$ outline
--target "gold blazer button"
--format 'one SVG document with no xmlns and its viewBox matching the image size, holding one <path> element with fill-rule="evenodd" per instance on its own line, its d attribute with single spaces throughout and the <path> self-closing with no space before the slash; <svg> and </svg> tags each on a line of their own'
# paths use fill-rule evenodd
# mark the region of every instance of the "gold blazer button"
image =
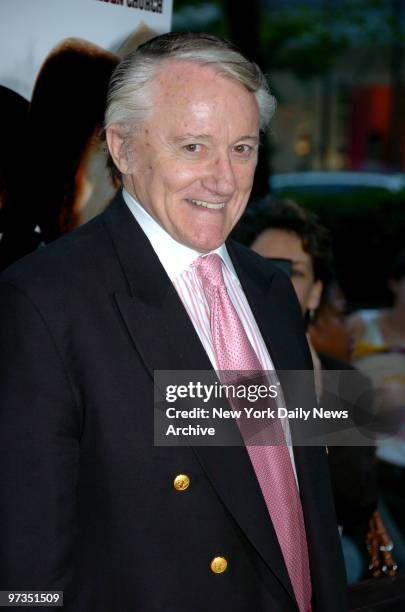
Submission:
<svg viewBox="0 0 405 612">
<path fill-rule="evenodd" d="M 174 488 L 178 491 L 182 491 L 186 490 L 189 487 L 190 483 L 190 477 L 184 474 L 180 474 L 175 477 L 173 482 Z"/>
<path fill-rule="evenodd" d="M 227 560 L 223 557 L 215 557 L 211 562 L 210 567 L 213 573 L 219 574 L 224 572 L 227 568 L 228 563 Z"/>
</svg>

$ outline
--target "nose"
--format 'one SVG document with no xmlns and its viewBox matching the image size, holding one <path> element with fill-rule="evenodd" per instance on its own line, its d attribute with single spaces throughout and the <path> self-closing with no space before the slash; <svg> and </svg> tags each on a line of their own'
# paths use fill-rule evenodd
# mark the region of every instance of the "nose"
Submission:
<svg viewBox="0 0 405 612">
<path fill-rule="evenodd" d="M 236 186 L 236 181 L 235 172 L 230 158 L 228 153 L 224 152 L 217 155 L 211 160 L 208 172 L 203 181 L 203 184 L 205 188 L 212 192 L 222 196 L 229 196 L 233 194 Z"/>
</svg>

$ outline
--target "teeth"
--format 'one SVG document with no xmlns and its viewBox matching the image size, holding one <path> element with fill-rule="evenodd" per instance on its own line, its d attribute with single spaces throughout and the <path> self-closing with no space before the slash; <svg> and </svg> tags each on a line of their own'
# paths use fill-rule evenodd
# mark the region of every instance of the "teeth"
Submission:
<svg viewBox="0 0 405 612">
<path fill-rule="evenodd" d="M 207 208 L 212 209 L 222 209 L 225 205 L 225 203 L 212 203 L 204 201 L 193 199 L 189 200 L 194 204 Z"/>
</svg>

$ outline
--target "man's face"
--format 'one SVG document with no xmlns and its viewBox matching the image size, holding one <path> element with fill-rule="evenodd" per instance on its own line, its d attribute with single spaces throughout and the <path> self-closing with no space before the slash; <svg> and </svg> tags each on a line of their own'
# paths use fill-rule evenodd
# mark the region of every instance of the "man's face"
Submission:
<svg viewBox="0 0 405 612">
<path fill-rule="evenodd" d="M 123 179 L 125 187 L 163 228 L 177 241 L 200 252 L 211 251 L 223 243 L 245 209 L 252 186 L 257 159 L 259 132 L 259 113 L 256 98 L 241 85 L 218 75 L 210 68 L 183 61 L 165 61 L 152 86 L 153 110 L 129 143 L 132 156 Z"/>
</svg>

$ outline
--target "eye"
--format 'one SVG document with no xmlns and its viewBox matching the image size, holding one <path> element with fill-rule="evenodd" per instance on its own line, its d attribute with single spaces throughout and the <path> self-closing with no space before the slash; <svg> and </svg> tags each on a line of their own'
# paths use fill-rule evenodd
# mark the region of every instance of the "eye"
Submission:
<svg viewBox="0 0 405 612">
<path fill-rule="evenodd" d="M 196 153 L 201 152 L 202 146 L 199 144 L 194 143 L 190 143 L 186 145 L 185 144 L 183 148 L 186 152 L 191 153 Z"/>
<path fill-rule="evenodd" d="M 253 147 L 247 144 L 238 144 L 234 146 L 234 152 L 239 156 L 245 157 L 249 157 L 253 151 L 254 149 Z"/>
</svg>

